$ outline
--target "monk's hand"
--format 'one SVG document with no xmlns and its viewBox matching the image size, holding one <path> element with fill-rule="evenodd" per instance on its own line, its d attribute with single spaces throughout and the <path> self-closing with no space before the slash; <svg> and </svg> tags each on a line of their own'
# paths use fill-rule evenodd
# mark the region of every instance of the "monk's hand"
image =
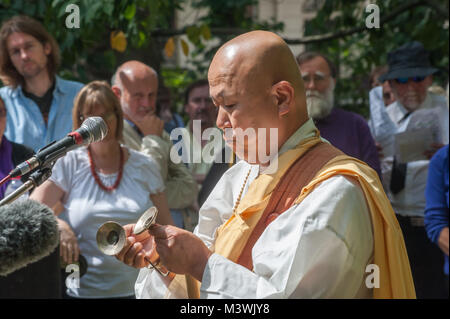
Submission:
<svg viewBox="0 0 450 319">
<path fill-rule="evenodd" d="M 169 225 L 162 225 L 156 224 L 149 228 L 149 232 L 154 238 L 156 246 L 156 250 L 160 257 L 161 262 L 168 270 L 177 274 L 189 274 L 201 282 L 204 270 L 208 260 L 212 253 L 201 240 L 191 232 Z"/>
<path fill-rule="evenodd" d="M 124 247 L 115 257 L 126 264 L 132 267 L 136 268 L 140 268 L 147 267 L 149 264 L 148 260 L 152 260 L 152 256 L 156 254 L 154 240 L 152 236 L 148 232 L 144 232 L 138 235 L 134 235 L 133 232 L 135 224 L 130 224 L 123 227 L 126 233 L 126 242 Z"/>
</svg>

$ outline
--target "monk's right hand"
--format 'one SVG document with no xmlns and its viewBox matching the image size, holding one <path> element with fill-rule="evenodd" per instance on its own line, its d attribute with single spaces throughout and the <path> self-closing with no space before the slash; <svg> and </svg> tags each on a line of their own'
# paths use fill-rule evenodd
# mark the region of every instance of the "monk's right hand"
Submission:
<svg viewBox="0 0 450 319">
<path fill-rule="evenodd" d="M 152 255 L 155 251 L 154 238 L 146 231 L 138 235 L 134 235 L 133 231 L 135 224 L 128 224 L 123 227 L 126 233 L 126 242 L 124 247 L 121 252 L 115 255 L 116 258 L 129 266 L 136 268 L 141 268 L 149 266 L 149 262 L 145 260 L 146 256 L 149 261 Z"/>
</svg>

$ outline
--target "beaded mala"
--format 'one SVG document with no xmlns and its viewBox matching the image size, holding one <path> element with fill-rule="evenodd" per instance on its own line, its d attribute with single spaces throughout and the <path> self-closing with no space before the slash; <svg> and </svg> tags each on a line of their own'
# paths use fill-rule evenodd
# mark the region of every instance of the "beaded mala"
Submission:
<svg viewBox="0 0 450 319">
<path fill-rule="evenodd" d="M 244 189 L 248 179 L 251 172 L 251 168 L 250 168 L 245 178 L 244 182 L 242 186 L 236 202 L 233 209 L 233 214 L 235 214 L 240 202 L 242 195 Z"/>
</svg>

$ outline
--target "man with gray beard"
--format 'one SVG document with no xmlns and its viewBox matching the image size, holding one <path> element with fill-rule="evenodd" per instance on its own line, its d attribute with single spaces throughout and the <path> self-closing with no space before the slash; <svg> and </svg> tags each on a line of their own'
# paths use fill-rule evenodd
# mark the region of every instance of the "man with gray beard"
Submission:
<svg viewBox="0 0 450 319">
<path fill-rule="evenodd" d="M 319 130 L 322 137 L 326 139 L 333 145 L 348 155 L 364 161 L 371 167 L 381 176 L 380 164 L 376 146 L 367 123 L 363 117 L 355 113 L 347 111 L 334 107 L 334 90 L 336 82 L 336 69 L 332 62 L 325 56 L 319 53 L 313 52 L 304 52 L 297 57 L 297 61 L 304 81 L 306 92 L 308 114 L 314 121 L 316 126 Z"/>
</svg>

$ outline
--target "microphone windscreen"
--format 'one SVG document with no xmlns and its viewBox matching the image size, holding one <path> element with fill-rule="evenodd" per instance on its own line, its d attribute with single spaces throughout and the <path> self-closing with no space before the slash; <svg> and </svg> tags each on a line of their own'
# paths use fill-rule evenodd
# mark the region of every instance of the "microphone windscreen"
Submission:
<svg viewBox="0 0 450 319">
<path fill-rule="evenodd" d="M 29 264 L 37 261 L 53 252 L 59 241 L 59 233 L 57 220 L 52 211 L 46 206 L 35 201 L 29 200 L 25 200 L 0 207 L 0 276 L 5 276 Z"/>
<path fill-rule="evenodd" d="M 89 117 L 81 124 L 80 129 L 84 130 L 89 133 L 89 139 L 88 143 L 90 143 L 102 140 L 105 138 L 108 132 L 108 127 L 104 120 L 100 117 L 96 116 L 97 117 Z"/>
</svg>

